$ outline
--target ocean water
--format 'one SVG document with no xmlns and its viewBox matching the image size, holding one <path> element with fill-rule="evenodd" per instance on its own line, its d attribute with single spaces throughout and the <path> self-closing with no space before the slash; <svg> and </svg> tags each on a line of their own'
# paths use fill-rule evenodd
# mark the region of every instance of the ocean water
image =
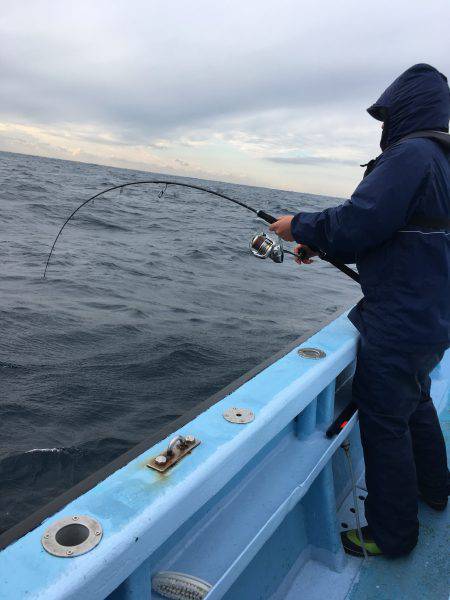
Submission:
<svg viewBox="0 0 450 600">
<path fill-rule="evenodd" d="M 288 256 L 282 265 L 257 259 L 247 249 L 252 234 L 268 228 L 250 212 L 209 195 L 184 188 L 169 188 L 162 198 L 158 198 L 159 185 L 141 186 L 111 193 L 86 206 L 67 227 L 59 241 L 45 281 L 42 276 L 47 253 L 62 221 L 81 201 L 108 186 L 153 177 L 148 173 L 0 152 L 0 279 L 1 283 L 0 386 L 0 532 L 8 528 L 109 461 L 178 416 L 313 327 L 337 309 L 351 306 L 359 296 L 359 287 L 329 265 L 316 260 L 314 265 L 299 267 Z M 193 180 L 277 215 L 302 209 L 317 210 L 340 203 L 340 199 L 216 182 Z"/>
</svg>

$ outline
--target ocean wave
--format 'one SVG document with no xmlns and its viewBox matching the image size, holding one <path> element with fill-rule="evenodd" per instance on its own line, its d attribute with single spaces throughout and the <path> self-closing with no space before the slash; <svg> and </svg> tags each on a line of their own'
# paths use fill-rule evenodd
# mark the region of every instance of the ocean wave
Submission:
<svg viewBox="0 0 450 600">
<path fill-rule="evenodd" d="M 100 218 L 95 218 L 97 217 L 83 215 L 82 221 L 84 226 L 87 224 L 89 228 L 121 231 L 131 231 L 128 227 L 114 223 L 108 222 Z M 81 222 L 81 219 L 78 220 Z"/>
<path fill-rule="evenodd" d="M 25 453 L 25 454 L 34 453 L 38 453 L 55 452 L 57 453 L 62 451 L 65 449 L 63 448 L 34 448 L 29 450 L 28 449 Z"/>
</svg>

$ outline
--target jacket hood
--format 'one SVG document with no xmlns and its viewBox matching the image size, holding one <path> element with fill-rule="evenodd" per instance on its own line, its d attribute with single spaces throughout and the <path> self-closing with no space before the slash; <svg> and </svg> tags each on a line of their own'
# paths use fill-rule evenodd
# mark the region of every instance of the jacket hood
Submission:
<svg viewBox="0 0 450 600">
<path fill-rule="evenodd" d="M 431 130 L 448 132 L 450 116 L 450 92 L 446 77 L 433 67 L 427 64 L 416 64 L 405 71 L 386 89 L 380 97 L 368 110 L 369 114 L 376 119 L 384 122 L 384 126 L 380 145 L 383 150 L 403 137 L 414 132 L 426 130 Z"/>
</svg>

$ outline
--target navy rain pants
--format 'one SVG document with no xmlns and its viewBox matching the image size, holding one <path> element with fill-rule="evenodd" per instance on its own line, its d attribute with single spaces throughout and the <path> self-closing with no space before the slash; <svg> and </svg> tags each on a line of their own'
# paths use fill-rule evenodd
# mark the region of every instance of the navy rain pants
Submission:
<svg viewBox="0 0 450 600">
<path fill-rule="evenodd" d="M 398 556 L 409 553 L 418 541 L 418 492 L 441 501 L 448 493 L 448 473 L 445 444 L 435 408 L 430 396 L 430 373 L 441 360 L 447 345 L 431 346 L 420 352 L 395 351 L 371 344 L 363 336 L 359 342 L 356 371 L 353 382 L 353 396 L 359 410 L 360 429 L 366 468 L 367 497 L 365 503 L 366 518 L 375 541 L 386 556 Z"/>
</svg>

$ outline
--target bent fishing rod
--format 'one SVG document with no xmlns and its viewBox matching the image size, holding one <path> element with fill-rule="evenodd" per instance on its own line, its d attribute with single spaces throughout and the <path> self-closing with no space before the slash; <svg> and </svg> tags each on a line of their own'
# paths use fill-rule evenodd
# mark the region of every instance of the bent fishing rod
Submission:
<svg viewBox="0 0 450 600">
<path fill-rule="evenodd" d="M 258 210 L 243 202 L 217 191 L 206 188 L 202 186 L 169 180 L 151 179 L 125 183 L 107 188 L 97 193 L 81 203 L 67 218 L 59 230 L 48 255 L 44 271 L 43 278 L 46 278 L 47 270 L 57 242 L 66 226 L 78 212 L 82 208 L 95 199 L 109 192 L 120 189 L 122 191 L 125 187 L 147 184 L 160 184 L 166 186 L 158 192 L 158 197 L 161 198 L 169 186 L 178 186 L 198 190 L 219 197 L 242 207 L 252 212 L 258 217 L 271 224 L 277 221 L 277 218 L 262 210 Z M 293 255 L 297 258 L 303 259 L 307 258 L 307 251 L 301 248 L 297 255 L 292 252 L 284 249 L 280 239 L 277 243 L 264 233 L 260 233 L 253 237 L 250 243 L 250 247 L 253 254 L 259 258 L 270 258 L 275 262 L 279 263 L 283 261 L 284 253 L 288 253 Z M 355 271 L 321 251 L 318 251 L 318 256 L 323 260 L 328 262 L 355 281 L 359 283 L 359 275 Z"/>
</svg>

